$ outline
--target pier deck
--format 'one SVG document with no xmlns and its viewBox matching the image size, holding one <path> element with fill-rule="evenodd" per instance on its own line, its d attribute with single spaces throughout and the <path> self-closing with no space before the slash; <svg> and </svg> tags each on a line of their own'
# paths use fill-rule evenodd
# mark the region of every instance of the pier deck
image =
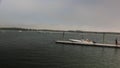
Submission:
<svg viewBox="0 0 120 68">
<path fill-rule="evenodd" d="M 103 47 L 107 47 L 116 48 L 120 48 L 120 45 L 110 44 L 105 44 L 97 43 L 93 43 L 89 44 L 85 43 L 74 42 L 68 41 L 62 41 L 59 40 L 55 42 L 59 44 L 63 44 L 76 45 L 86 46 L 90 46 Z"/>
</svg>

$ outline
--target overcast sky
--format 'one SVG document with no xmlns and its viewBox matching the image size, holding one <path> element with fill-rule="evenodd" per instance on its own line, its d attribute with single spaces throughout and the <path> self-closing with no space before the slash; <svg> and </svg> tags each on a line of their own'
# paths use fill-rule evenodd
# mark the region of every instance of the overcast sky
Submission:
<svg viewBox="0 0 120 68">
<path fill-rule="evenodd" d="M 51 29 L 68 30 L 82 30 L 99 31 L 105 31 L 116 32 L 120 32 L 120 0 L 1 0 L 0 3 L 0 27 L 24 27 L 29 28 L 46 29 Z"/>
</svg>

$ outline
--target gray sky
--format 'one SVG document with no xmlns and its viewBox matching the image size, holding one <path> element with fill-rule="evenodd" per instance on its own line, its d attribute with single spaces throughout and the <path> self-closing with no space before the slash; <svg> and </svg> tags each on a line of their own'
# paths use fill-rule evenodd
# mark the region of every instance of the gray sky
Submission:
<svg viewBox="0 0 120 68">
<path fill-rule="evenodd" d="M 119 9 L 120 4 L 120 0 L 1 0 L 0 7 L 0 27 L 24 27 L 29 28 L 46 29 L 50 29 L 67 30 L 82 30 L 99 31 L 105 31 L 116 32 L 120 32 L 120 26 L 119 28 L 120 22 L 120 7 Z"/>
</svg>

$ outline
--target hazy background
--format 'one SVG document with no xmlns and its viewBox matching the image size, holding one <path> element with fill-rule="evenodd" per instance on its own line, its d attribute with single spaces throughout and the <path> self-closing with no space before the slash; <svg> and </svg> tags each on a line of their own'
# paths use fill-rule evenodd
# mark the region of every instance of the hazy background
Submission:
<svg viewBox="0 0 120 68">
<path fill-rule="evenodd" d="M 1 0 L 0 3 L 0 27 L 19 27 L 43 29 L 50 29 L 67 30 L 84 30 L 97 31 L 101 31 L 120 32 L 120 26 L 119 28 L 120 22 L 120 7 L 119 9 L 120 4 L 120 0 Z"/>
</svg>

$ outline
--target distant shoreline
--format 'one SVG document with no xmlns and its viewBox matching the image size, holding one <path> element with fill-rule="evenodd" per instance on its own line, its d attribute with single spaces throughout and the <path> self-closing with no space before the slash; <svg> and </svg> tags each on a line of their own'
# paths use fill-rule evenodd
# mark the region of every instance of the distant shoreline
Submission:
<svg viewBox="0 0 120 68">
<path fill-rule="evenodd" d="M 6 27 L 8 28 L 4 27 L 6 28 L 0 28 L 0 30 L 11 30 L 24 31 L 43 31 L 56 32 L 68 32 L 81 33 L 90 33 L 103 34 L 120 34 L 120 32 L 103 32 L 91 31 L 87 31 L 75 30 L 57 30 L 45 29 L 36 29 L 24 28 L 11 27 Z"/>
</svg>

